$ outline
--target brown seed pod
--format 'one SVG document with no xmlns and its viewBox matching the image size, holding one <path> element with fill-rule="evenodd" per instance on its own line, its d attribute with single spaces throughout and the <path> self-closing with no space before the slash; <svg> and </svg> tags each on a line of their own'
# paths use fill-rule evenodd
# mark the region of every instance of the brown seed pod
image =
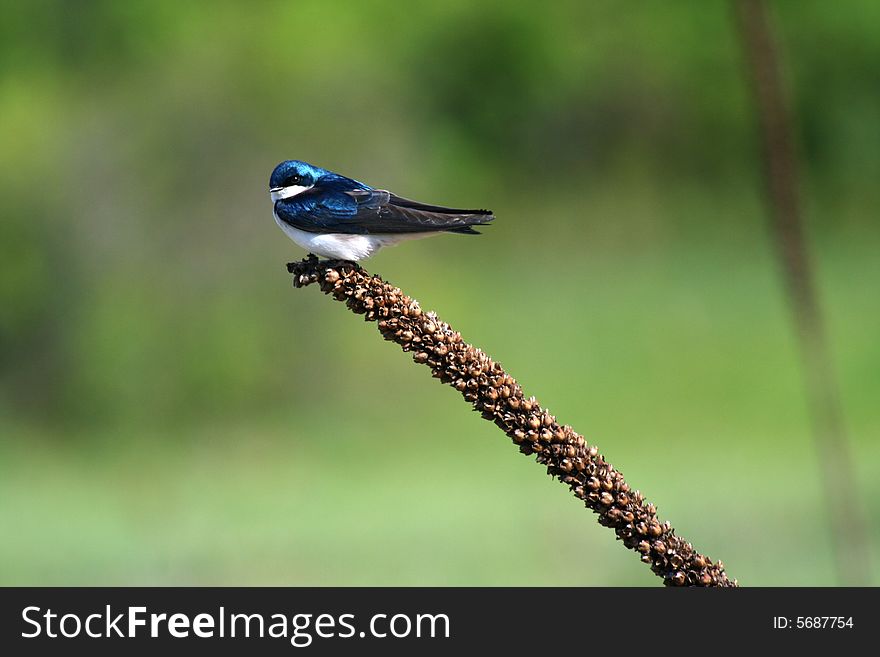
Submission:
<svg viewBox="0 0 880 657">
<path fill-rule="evenodd" d="M 691 545 L 675 535 L 670 524 L 657 519 L 654 504 L 646 503 L 641 491 L 631 489 L 620 473 L 604 459 L 596 446 L 587 444 L 583 437 L 567 425 L 562 425 L 532 397 L 526 398 L 520 385 L 496 362 L 479 349 L 469 344 L 433 313 L 423 313 L 419 304 L 396 287 L 370 274 L 354 263 L 337 261 L 321 261 L 311 256 L 301 262 L 288 264 L 295 288 L 317 283 L 321 290 L 367 320 L 376 322 L 383 337 L 399 344 L 402 350 L 412 352 L 415 363 L 428 365 L 434 378 L 454 387 L 481 415 L 505 431 L 523 454 L 531 455 L 597 514 L 601 524 L 612 528 L 627 548 L 636 550 L 644 562 L 668 585 L 735 586 L 736 582 L 728 579 L 721 562 L 715 563 L 693 550 Z"/>
</svg>

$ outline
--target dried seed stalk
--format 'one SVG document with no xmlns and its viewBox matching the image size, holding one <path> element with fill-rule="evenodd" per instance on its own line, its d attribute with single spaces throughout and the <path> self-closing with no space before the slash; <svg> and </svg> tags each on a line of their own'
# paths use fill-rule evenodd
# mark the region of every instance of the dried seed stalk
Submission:
<svg viewBox="0 0 880 657">
<path fill-rule="evenodd" d="M 714 562 L 694 550 L 692 545 L 676 535 L 670 524 L 659 520 L 654 505 L 646 502 L 641 492 L 632 490 L 618 471 L 568 425 L 562 425 L 532 397 L 525 397 L 521 387 L 501 366 L 479 349 L 462 340 L 461 335 L 431 312 L 424 312 L 418 303 L 399 289 L 348 261 L 321 261 L 311 255 L 302 261 L 287 264 L 295 288 L 317 283 L 322 291 L 345 303 L 352 312 L 365 315 L 365 321 L 376 321 L 384 338 L 413 353 L 413 361 L 430 367 L 434 377 L 453 387 L 486 418 L 501 428 L 526 455 L 535 454 L 538 462 L 546 466 L 549 474 L 562 482 L 598 516 L 599 523 L 612 529 L 626 547 L 639 553 L 642 561 L 668 586 L 737 586 L 736 581 L 728 578 L 720 561 Z"/>
<path fill-rule="evenodd" d="M 811 414 L 814 447 L 822 465 L 821 470 L 839 581 L 846 586 L 866 585 L 871 579 L 870 533 L 859 497 L 851 443 L 848 435 L 815 273 L 811 258 L 799 191 L 800 181 L 793 113 L 784 82 L 782 49 L 776 34 L 771 6 L 762 0 L 735 0 L 734 8 L 755 102 L 755 111 L 761 134 L 765 190 L 776 252 L 785 284 L 799 344 L 806 395 Z"/>
</svg>

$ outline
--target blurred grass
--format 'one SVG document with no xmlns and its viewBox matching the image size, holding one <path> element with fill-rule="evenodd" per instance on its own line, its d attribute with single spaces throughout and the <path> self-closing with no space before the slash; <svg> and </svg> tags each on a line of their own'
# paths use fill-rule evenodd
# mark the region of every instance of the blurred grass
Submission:
<svg viewBox="0 0 880 657">
<path fill-rule="evenodd" d="M 293 332 L 304 304 L 339 332 L 339 345 L 304 341 L 298 349 L 351 349 L 351 359 L 329 360 L 320 373 L 279 363 L 295 390 L 316 389 L 293 396 L 272 415 L 252 421 L 152 433 L 133 430 L 82 435 L 66 444 L 50 434 L 20 428 L 0 452 L 0 513 L 9 529 L 0 547 L 3 583 L 125 584 L 521 584 L 525 585 L 652 584 L 653 577 L 570 497 L 456 398 L 344 310 L 311 291 L 289 291 L 284 273 L 277 271 L 280 297 Z M 554 412 L 593 439 L 634 484 L 643 488 L 682 534 L 725 564 L 746 585 L 833 584 L 833 569 L 821 502 L 821 489 L 783 310 L 772 292 L 772 269 L 765 253 L 751 266 L 735 267 L 728 253 L 691 251 L 621 260 L 599 256 L 569 262 L 551 257 L 529 277 L 513 262 L 504 264 L 484 303 L 456 301 L 455 291 L 432 307 L 501 361 Z M 878 316 L 860 312 L 879 279 L 876 267 L 851 248 L 824 254 L 821 264 L 835 319 L 833 328 L 862 485 L 871 516 L 878 517 L 876 381 Z M 518 299 L 538 305 L 533 315 L 517 312 Z M 391 280 L 405 285 L 403 272 Z"/>
<path fill-rule="evenodd" d="M 745 584 L 834 584 L 830 544 L 792 334 L 761 208 L 757 146 L 728 3 L 552 3 L 536 15 L 533 2 L 411 3 L 405 13 L 389 0 L 260 4 L 0 2 L 0 406 L 0 584 L 656 584 L 648 569 L 502 437 L 378 336 L 313 290 L 293 292 L 282 264 L 304 255 L 276 229 L 266 195 L 267 175 L 282 158 L 301 158 L 426 202 L 490 207 L 499 218 L 479 239 L 447 236 L 384 251 L 365 265 L 411 293 L 498 360 L 552 411 L 595 443 L 683 534 Z M 877 561 L 880 400 L 878 179 L 880 171 L 879 5 L 871 0 L 834 4 L 776 1 L 798 125 L 810 236 Z"/>
</svg>

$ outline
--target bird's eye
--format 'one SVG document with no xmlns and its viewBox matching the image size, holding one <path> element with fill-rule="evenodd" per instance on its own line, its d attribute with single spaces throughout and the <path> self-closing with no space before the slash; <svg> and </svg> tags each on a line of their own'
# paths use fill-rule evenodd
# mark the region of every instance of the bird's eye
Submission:
<svg viewBox="0 0 880 657">
<path fill-rule="evenodd" d="M 290 179 L 290 183 L 294 184 L 298 184 L 302 181 L 302 177 L 298 174 L 294 174 Z"/>
</svg>

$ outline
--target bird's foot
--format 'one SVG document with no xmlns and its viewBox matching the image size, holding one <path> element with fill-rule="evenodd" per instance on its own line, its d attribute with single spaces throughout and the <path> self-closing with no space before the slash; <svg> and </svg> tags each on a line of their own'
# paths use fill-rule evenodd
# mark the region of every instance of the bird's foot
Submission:
<svg viewBox="0 0 880 657">
<path fill-rule="evenodd" d="M 360 265 L 354 261 L 338 259 L 330 259 L 322 260 L 315 254 L 309 253 L 307 257 L 300 261 L 287 263 L 286 266 L 289 273 L 299 276 L 309 273 L 315 273 L 320 269 L 333 269 L 363 271 Z"/>
<path fill-rule="evenodd" d="M 340 269 L 352 269 L 356 271 L 362 271 L 362 267 L 355 261 L 338 259 L 324 261 L 324 265 L 329 268 Z"/>
</svg>

